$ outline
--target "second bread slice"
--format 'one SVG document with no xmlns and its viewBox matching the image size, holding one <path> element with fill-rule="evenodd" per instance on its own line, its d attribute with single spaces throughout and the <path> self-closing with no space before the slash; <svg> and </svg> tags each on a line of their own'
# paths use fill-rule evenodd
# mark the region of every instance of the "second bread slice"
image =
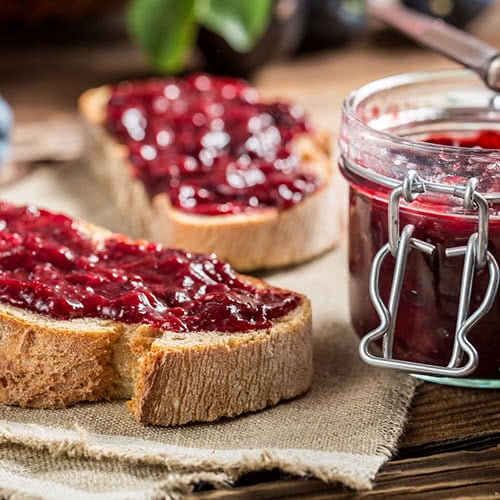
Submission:
<svg viewBox="0 0 500 500">
<path fill-rule="evenodd" d="M 168 195 L 162 192 L 151 195 L 136 174 L 135 166 L 130 162 L 130 150 L 110 133 L 105 126 L 107 105 L 112 93 L 112 87 L 104 86 L 87 91 L 80 98 L 79 107 L 87 125 L 89 141 L 87 149 L 91 167 L 96 176 L 109 191 L 117 204 L 128 217 L 135 236 L 144 237 L 186 250 L 207 253 L 213 252 L 239 270 L 245 271 L 300 263 L 329 249 L 337 243 L 341 229 L 338 214 L 338 202 L 333 185 L 333 168 L 330 153 L 330 140 L 325 133 L 313 130 L 294 135 L 290 147 L 302 171 L 313 173 L 318 178 L 319 188 L 285 210 L 271 207 L 224 215 L 202 215 L 184 211 L 173 205 Z M 166 126 L 171 125 L 166 118 Z"/>
</svg>

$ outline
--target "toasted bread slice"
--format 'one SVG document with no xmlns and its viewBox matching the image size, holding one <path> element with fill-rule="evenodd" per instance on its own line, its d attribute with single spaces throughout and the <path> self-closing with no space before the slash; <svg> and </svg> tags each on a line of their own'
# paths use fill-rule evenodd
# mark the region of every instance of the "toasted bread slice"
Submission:
<svg viewBox="0 0 500 500">
<path fill-rule="evenodd" d="M 214 253 L 240 271 L 277 267 L 303 262 L 333 247 L 337 242 L 342 228 L 338 218 L 338 203 L 333 184 L 333 167 L 330 155 L 330 140 L 327 134 L 320 132 L 299 135 L 294 138 L 292 148 L 300 160 L 301 168 L 314 172 L 322 181 L 321 187 L 315 192 L 306 196 L 302 202 L 284 210 L 267 208 L 251 213 L 208 216 L 186 213 L 173 207 L 167 194 L 163 193 L 150 198 L 142 182 L 133 176 L 127 147 L 117 142 L 104 127 L 106 105 L 111 93 L 110 87 L 104 86 L 86 91 L 79 99 L 79 108 L 87 125 L 89 141 L 87 151 L 91 168 L 95 175 L 107 188 L 118 206 L 129 218 L 132 231 L 135 237 L 144 237 L 170 246 L 203 253 Z"/>
<path fill-rule="evenodd" d="M 129 407 L 138 422 L 146 424 L 175 425 L 196 421 L 211 421 L 224 417 L 234 417 L 243 413 L 262 409 L 305 392 L 311 384 L 312 370 L 311 308 L 308 299 L 301 296 L 299 304 L 292 312 L 273 322 L 269 329 L 231 333 L 215 331 L 181 333 L 163 330 L 144 324 L 130 324 L 94 318 L 59 320 L 10 305 L 0 304 L 0 403 L 35 408 L 60 408 L 83 401 L 96 401 L 104 399 L 130 399 Z M 98 241 L 117 236 L 103 229 L 79 222 L 79 229 Z M 242 276 L 256 287 L 270 287 L 264 281 Z"/>
</svg>

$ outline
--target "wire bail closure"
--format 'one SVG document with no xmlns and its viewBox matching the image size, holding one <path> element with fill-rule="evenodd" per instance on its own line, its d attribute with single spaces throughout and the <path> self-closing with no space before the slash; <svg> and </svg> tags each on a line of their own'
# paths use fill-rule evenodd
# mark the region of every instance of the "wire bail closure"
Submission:
<svg viewBox="0 0 500 500">
<path fill-rule="evenodd" d="M 359 347 L 360 356 L 368 364 L 422 374 L 453 377 L 462 377 L 471 374 L 477 368 L 479 360 L 477 351 L 468 339 L 469 332 L 489 311 L 493 305 L 498 290 L 500 275 L 498 263 L 488 250 L 489 210 L 488 200 L 477 191 L 477 178 L 471 178 L 465 186 L 453 186 L 428 182 L 419 177 L 414 170 L 410 170 L 402 182 L 391 190 L 388 205 L 388 242 L 375 255 L 372 264 L 369 287 L 370 297 L 380 319 L 380 325 L 362 338 Z M 444 252 L 447 257 L 464 256 L 464 260 L 453 349 L 447 366 L 434 365 L 393 359 L 393 347 L 398 308 L 401 296 L 407 261 L 410 251 L 415 250 L 432 255 L 436 249 L 435 245 L 413 237 L 415 227 L 409 223 L 400 231 L 399 208 L 401 197 L 408 203 L 415 201 L 419 195 L 426 192 L 432 192 L 451 195 L 463 199 L 463 207 L 469 210 L 478 209 L 478 229 L 469 238 L 466 246 L 449 248 Z M 489 271 L 489 280 L 485 295 L 478 308 L 470 315 L 470 303 L 475 270 L 485 268 Z M 380 296 L 380 273 L 383 262 L 390 253 L 395 259 L 394 272 L 387 307 Z M 375 355 L 372 350 L 373 344 L 382 339 L 382 356 Z"/>
</svg>

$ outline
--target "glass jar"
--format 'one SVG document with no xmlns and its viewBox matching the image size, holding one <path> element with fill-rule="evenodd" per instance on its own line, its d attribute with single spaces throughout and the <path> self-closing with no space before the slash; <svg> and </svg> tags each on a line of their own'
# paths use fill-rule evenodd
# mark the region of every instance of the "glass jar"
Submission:
<svg viewBox="0 0 500 500">
<path fill-rule="evenodd" d="M 373 82 L 353 92 L 345 101 L 339 141 L 339 166 L 350 185 L 349 261 L 351 318 L 354 329 L 362 339 L 359 349 L 363 359 L 371 364 L 402 369 L 428 380 L 462 386 L 500 388 L 500 299 L 497 292 L 499 279 L 497 260 L 500 256 L 500 150 L 449 146 L 424 142 L 433 136 L 467 138 L 486 130 L 500 131 L 500 99 L 471 72 L 464 70 L 448 70 L 398 75 Z"/>
</svg>

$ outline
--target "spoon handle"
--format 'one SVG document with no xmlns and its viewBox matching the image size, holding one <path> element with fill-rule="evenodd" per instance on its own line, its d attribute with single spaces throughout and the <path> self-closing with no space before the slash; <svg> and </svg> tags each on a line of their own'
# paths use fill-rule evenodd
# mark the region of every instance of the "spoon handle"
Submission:
<svg viewBox="0 0 500 500">
<path fill-rule="evenodd" d="M 489 87 L 496 91 L 500 91 L 500 52 L 495 48 L 467 33 L 438 19 L 419 13 L 400 4 L 381 2 L 374 0 L 367 0 L 367 11 L 369 16 L 382 22 L 394 28 L 423 45 L 475 71 Z"/>
</svg>

